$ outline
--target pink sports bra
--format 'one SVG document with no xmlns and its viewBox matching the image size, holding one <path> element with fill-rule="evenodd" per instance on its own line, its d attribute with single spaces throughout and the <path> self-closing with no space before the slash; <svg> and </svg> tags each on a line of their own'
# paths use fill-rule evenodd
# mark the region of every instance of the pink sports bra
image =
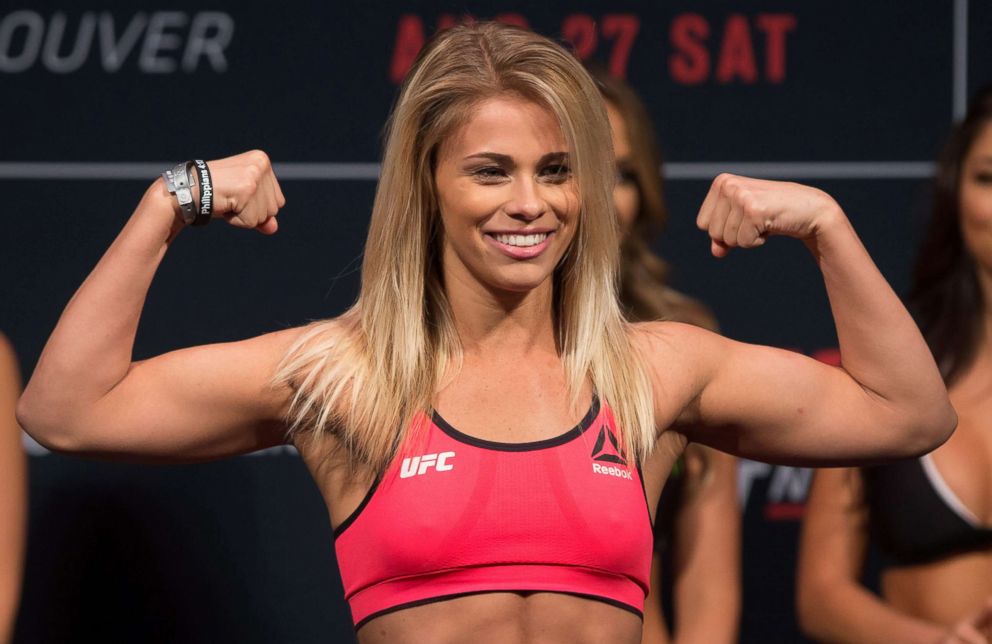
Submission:
<svg viewBox="0 0 992 644">
<path fill-rule="evenodd" d="M 335 546 L 344 587 L 356 630 L 373 618 L 400 609 L 470 594 L 489 592 L 560 592 L 604 601 L 641 616 L 649 582 L 653 538 L 647 502 L 639 467 L 628 462 L 619 446 L 612 412 L 594 398 L 591 408 L 578 425 L 557 437 L 529 443 L 506 443 L 483 440 L 463 434 L 435 413 L 421 424 L 427 433 L 416 441 L 416 449 L 401 451 L 353 513 L 335 531 Z"/>
</svg>

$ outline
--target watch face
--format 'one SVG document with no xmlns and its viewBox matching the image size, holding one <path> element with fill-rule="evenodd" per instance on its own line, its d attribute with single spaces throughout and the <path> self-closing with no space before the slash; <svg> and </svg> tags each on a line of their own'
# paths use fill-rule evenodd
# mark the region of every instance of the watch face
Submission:
<svg viewBox="0 0 992 644">
<path fill-rule="evenodd" d="M 193 201 L 191 191 L 187 188 L 181 188 L 177 190 L 176 194 L 179 204 L 182 205 L 188 204 Z"/>
</svg>

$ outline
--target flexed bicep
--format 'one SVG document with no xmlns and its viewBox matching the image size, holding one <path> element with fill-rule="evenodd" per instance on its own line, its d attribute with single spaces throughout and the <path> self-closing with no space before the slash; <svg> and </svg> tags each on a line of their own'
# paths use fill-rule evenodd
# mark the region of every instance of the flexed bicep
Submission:
<svg viewBox="0 0 992 644">
<path fill-rule="evenodd" d="M 688 428 L 691 438 L 745 457 L 796 465 L 839 465 L 881 459 L 913 456 L 930 449 L 926 441 L 915 441 L 913 434 L 905 432 L 905 419 L 885 400 L 863 386 L 842 368 L 829 366 L 797 352 L 737 342 L 721 338 L 715 348 L 718 363 L 698 397 L 699 428 Z"/>
<path fill-rule="evenodd" d="M 40 443 L 62 450 L 160 460 L 198 460 L 247 451 L 279 442 L 278 396 L 265 388 L 293 331 L 280 332 L 245 341 L 184 349 L 135 364 L 132 352 L 145 298 L 158 266 L 181 229 L 221 216 L 234 225 L 269 233 L 276 232 L 276 213 L 286 203 L 266 153 L 255 150 L 218 160 L 180 163 L 150 185 L 125 226 L 67 305 L 46 344 L 18 406 L 18 416 L 25 429 Z"/>
<path fill-rule="evenodd" d="M 123 379 L 99 399 L 73 415 L 55 415 L 38 423 L 59 423 L 40 432 L 45 444 L 54 449 L 119 460 L 146 462 L 194 462 L 245 453 L 283 443 L 286 435 L 283 418 L 290 396 L 289 388 L 271 385 L 276 366 L 300 329 L 291 329 L 242 341 L 192 347 L 171 352 L 133 364 Z"/>
<path fill-rule="evenodd" d="M 957 421 L 935 362 L 913 320 L 870 257 L 839 204 L 820 189 L 788 182 L 769 181 L 723 174 L 715 179 L 700 209 L 697 226 L 709 234 L 712 253 L 721 258 L 732 246 L 757 247 L 768 234 L 799 238 L 810 251 L 822 273 L 836 328 L 842 367 L 830 367 L 799 354 L 769 347 L 746 344 L 697 331 L 678 330 L 675 355 L 688 370 L 691 392 L 679 418 L 690 438 L 742 456 L 768 461 L 798 464 L 846 464 L 916 455 L 933 449 L 949 437 Z M 665 362 L 655 360 L 655 381 L 664 381 Z"/>
<path fill-rule="evenodd" d="M 735 455 L 771 462 L 800 465 L 838 465 L 911 456 L 932 448 L 926 434 L 915 432 L 904 410 L 866 387 L 842 368 L 833 367 L 792 351 L 734 341 L 694 326 L 672 323 L 655 323 L 653 332 L 646 333 L 646 352 L 656 392 L 658 413 L 663 421 L 666 407 L 674 396 L 680 406 L 673 424 L 690 439 Z"/>
</svg>

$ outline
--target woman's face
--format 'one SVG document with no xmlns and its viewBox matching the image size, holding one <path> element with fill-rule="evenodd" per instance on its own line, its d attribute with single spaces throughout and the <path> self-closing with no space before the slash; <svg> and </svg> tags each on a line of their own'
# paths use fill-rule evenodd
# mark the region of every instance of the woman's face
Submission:
<svg viewBox="0 0 992 644">
<path fill-rule="evenodd" d="M 992 271 L 992 123 L 988 123 L 974 142 L 962 165 L 960 192 L 960 210 L 962 230 L 965 244 L 978 264 L 987 271 Z"/>
<path fill-rule="evenodd" d="M 608 101 L 607 106 L 607 112 L 610 123 L 617 164 L 618 179 L 614 189 L 614 203 L 622 233 L 627 233 L 634 221 L 640 208 L 640 194 L 632 166 L 630 141 L 625 120 L 617 108 Z"/>
<path fill-rule="evenodd" d="M 439 147 L 434 180 L 443 228 L 443 266 L 446 281 L 458 280 L 481 285 L 491 291 L 524 292 L 545 284 L 550 288 L 550 277 L 572 240 L 579 212 L 578 186 L 570 170 L 566 143 L 554 115 L 542 107 L 517 97 L 503 96 L 485 100 L 474 108 L 469 120 Z"/>
</svg>

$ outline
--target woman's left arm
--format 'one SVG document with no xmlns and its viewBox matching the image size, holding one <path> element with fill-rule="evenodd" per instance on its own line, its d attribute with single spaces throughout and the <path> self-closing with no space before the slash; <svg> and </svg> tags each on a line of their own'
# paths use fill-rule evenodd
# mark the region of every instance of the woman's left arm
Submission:
<svg viewBox="0 0 992 644">
<path fill-rule="evenodd" d="M 737 496 L 736 461 L 733 457 L 700 445 L 690 444 L 685 452 L 686 478 L 682 501 L 675 522 L 673 552 L 673 585 L 675 620 L 675 631 L 672 639 L 675 644 L 712 644 L 737 642 L 740 612 L 740 529 L 741 518 Z"/>
<path fill-rule="evenodd" d="M 795 464 L 843 464 L 916 455 L 930 451 L 948 439 L 957 422 L 937 367 L 914 321 L 872 261 L 840 207 L 829 195 L 813 187 L 722 174 L 714 181 L 701 209 L 696 225 L 710 233 L 713 254 L 722 258 L 732 247 L 759 247 L 769 235 L 783 235 L 803 239 L 822 271 L 838 336 L 842 367 L 834 368 L 793 352 L 736 342 L 691 327 L 667 323 L 645 327 L 649 359 L 656 387 L 662 390 L 669 379 L 663 376 L 675 351 L 678 362 L 688 368 L 687 403 L 677 421 L 677 428 L 693 440 L 742 456 Z"/>
</svg>

